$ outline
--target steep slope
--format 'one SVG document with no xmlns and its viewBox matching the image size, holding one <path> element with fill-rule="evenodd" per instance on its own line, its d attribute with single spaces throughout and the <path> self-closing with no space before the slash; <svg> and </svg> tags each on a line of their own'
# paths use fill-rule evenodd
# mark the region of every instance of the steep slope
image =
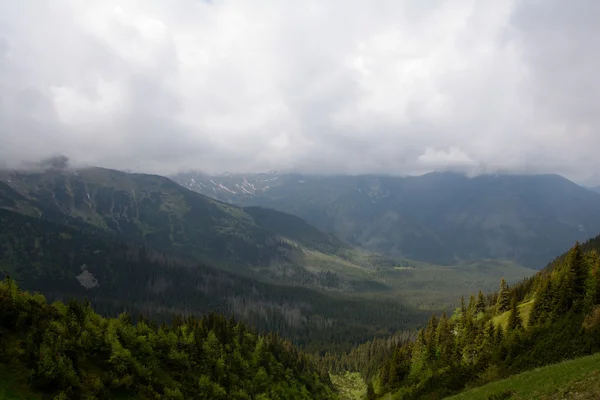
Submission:
<svg viewBox="0 0 600 400">
<path fill-rule="evenodd" d="M 585 400 L 592 400 L 600 398 L 600 353 L 594 355 L 556 364 L 525 372 L 500 381 L 491 383 L 448 398 L 448 400 L 495 399 L 528 400 L 544 399 L 549 400 L 555 400 L 569 398 Z"/>
<path fill-rule="evenodd" d="M 30 215 L 76 226 L 86 224 L 162 250 L 179 253 L 212 264 L 246 266 L 265 266 L 277 261 L 288 262 L 302 256 L 285 240 L 300 241 L 304 246 L 317 245 L 322 248 L 341 249 L 346 246 L 338 240 L 308 225 L 299 218 L 288 217 L 278 213 L 270 216 L 270 210 L 251 209 L 251 214 L 238 207 L 226 204 L 184 189 L 167 178 L 151 175 L 133 174 L 98 168 L 90 168 L 77 171 L 49 169 L 42 172 L 3 172 L 0 179 L 0 207 Z M 272 222 L 283 218 L 292 223 L 276 225 Z M 272 228 L 285 228 L 285 235 Z"/>
<path fill-rule="evenodd" d="M 262 331 L 275 331 L 306 348 L 322 350 L 346 349 L 350 345 L 393 330 L 414 328 L 423 321 L 424 314 L 393 300 L 373 299 L 366 301 L 360 297 L 345 295 L 339 292 L 325 293 L 305 288 L 272 284 L 260 281 L 251 276 L 242 276 L 201 264 L 192 259 L 170 255 L 139 244 L 125 241 L 102 230 L 77 228 L 0 209 L 0 276 L 9 275 L 15 278 L 24 289 L 40 292 L 52 299 L 88 298 L 98 311 L 106 315 L 115 315 L 124 310 L 136 315 L 140 313 L 160 320 L 171 319 L 174 314 L 199 314 L 214 312 L 235 316 Z M 330 342 L 333 335 L 335 343 Z"/>
<path fill-rule="evenodd" d="M 450 264 L 460 261 L 487 258 L 511 260 L 533 268 L 539 268 L 574 242 L 597 234 L 600 230 L 600 195 L 556 175 L 484 175 L 472 178 L 453 173 L 433 173 L 417 177 L 368 176 L 312 176 L 265 174 L 212 177 L 188 173 L 173 177 L 177 182 L 191 189 L 222 200 L 242 205 L 259 205 L 297 215 L 320 228 L 333 233 L 342 239 L 370 250 L 390 255 L 435 263 Z"/>
<path fill-rule="evenodd" d="M 382 364 L 378 373 L 367 378 L 377 384 L 380 393 L 392 392 L 394 398 L 405 399 L 438 398 L 459 392 L 469 387 L 478 386 L 546 365 L 592 354 L 600 351 L 600 255 L 598 251 L 600 241 L 597 237 L 582 245 L 576 243 L 571 249 L 533 277 L 511 287 L 502 282 L 499 292 L 486 296 L 480 292 L 456 310 L 452 316 L 431 317 L 426 327 L 420 330 L 415 341 L 395 349 Z M 526 388 L 522 377 L 512 380 L 514 392 L 495 393 L 496 398 L 537 398 L 543 394 L 554 395 L 554 389 L 570 389 L 568 382 L 577 374 L 569 373 L 565 367 L 546 371 L 556 375 L 546 378 L 538 376 L 541 383 L 557 380 L 558 374 L 563 374 L 563 382 L 555 382 L 551 390 L 532 390 L 531 381 Z M 483 395 L 486 391 L 472 391 L 473 395 Z M 591 395 L 595 393 L 582 390 L 582 394 Z M 577 383 L 583 387 L 587 381 Z M 599 372 L 596 366 L 594 376 Z M 566 384 L 561 387 L 555 383 Z"/>
<path fill-rule="evenodd" d="M 500 263 L 477 260 L 482 269 L 470 268 L 465 264 L 446 272 L 434 265 L 419 263 L 418 268 L 397 269 L 409 261 L 379 256 L 355 249 L 330 234 L 325 233 L 296 216 L 260 207 L 239 208 L 190 191 L 164 177 L 129 173 L 97 168 L 80 170 L 50 169 L 37 172 L 5 172 L 0 175 L 0 207 L 14 211 L 86 230 L 92 229 L 122 237 L 125 241 L 138 242 L 160 251 L 183 256 L 215 267 L 224 268 L 269 282 L 355 293 L 363 293 L 425 308 L 443 308 L 456 301 L 454 292 L 469 293 L 476 284 L 487 288 L 501 276 L 511 280 L 530 275 L 532 271 L 517 266 L 505 268 Z M 439 277 L 449 275 L 453 278 L 442 281 Z"/>
</svg>

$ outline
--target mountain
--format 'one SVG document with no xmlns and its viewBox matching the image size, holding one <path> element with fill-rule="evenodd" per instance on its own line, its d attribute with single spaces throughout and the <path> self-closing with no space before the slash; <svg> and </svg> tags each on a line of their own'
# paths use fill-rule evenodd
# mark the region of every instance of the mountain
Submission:
<svg viewBox="0 0 600 400">
<path fill-rule="evenodd" d="M 591 187 L 588 187 L 588 189 L 595 192 L 600 193 L 600 186 L 595 186 Z"/>
<path fill-rule="evenodd" d="M 116 315 L 125 310 L 135 316 L 141 314 L 156 320 L 170 320 L 175 315 L 197 315 L 215 312 L 234 316 L 263 332 L 274 331 L 306 349 L 345 349 L 352 344 L 396 330 L 414 328 L 423 321 L 425 314 L 394 299 L 372 298 L 368 300 L 339 291 L 319 291 L 311 288 L 277 284 L 205 265 L 193 259 L 158 251 L 138 243 L 126 241 L 121 237 L 90 226 L 75 227 L 0 209 L 0 278 L 9 274 L 26 290 L 40 292 L 52 300 L 89 299 L 97 311 L 105 315 Z M 335 343 L 331 343 L 331 334 L 337 338 Z"/>
<path fill-rule="evenodd" d="M 245 210 L 190 191 L 161 176 L 129 173 L 99 168 L 89 168 L 80 170 L 47 169 L 39 172 L 3 172 L 0 176 L 0 207 L 25 214 L 75 226 L 90 225 L 98 229 L 144 243 L 154 248 L 191 257 L 206 263 L 228 266 L 261 266 L 280 261 L 292 263 L 302 255 L 293 243 L 316 249 L 327 249 L 333 253 L 350 247 L 336 238 L 305 223 L 302 219 L 273 211 L 256 208 Z M 285 230 L 284 234 L 277 232 L 279 228 Z M 285 224 L 275 223 L 285 220 Z"/>
<path fill-rule="evenodd" d="M 397 269 L 402 265 L 415 265 L 409 260 L 384 257 L 356 249 L 334 236 L 309 224 L 297 216 L 257 206 L 240 207 L 222 202 L 189 190 L 164 177 L 154 175 L 134 174 L 99 168 L 72 170 L 61 168 L 47 168 L 39 171 L 5 171 L 0 174 L 0 208 L 74 227 L 118 236 L 128 242 L 139 243 L 159 251 L 192 259 L 197 262 L 277 284 L 285 284 L 354 293 L 376 292 L 378 296 L 385 293 L 394 297 L 403 296 L 403 302 L 414 302 L 420 307 L 425 303 L 445 307 L 453 294 L 446 281 L 443 285 L 435 278 L 446 274 L 436 266 L 422 263 L 417 268 Z M 453 270 L 457 277 L 470 271 L 470 278 L 453 280 L 455 290 L 464 294 L 475 287 L 493 285 L 502 273 L 508 279 L 520 279 L 530 274 L 531 270 L 478 260 L 478 264 L 487 264 L 480 269 L 458 267 Z"/>
<path fill-rule="evenodd" d="M 600 232 L 600 195 L 557 175 L 485 175 L 469 177 L 456 173 L 432 173 L 421 176 L 402 177 L 384 176 L 306 176 L 294 174 L 270 174 L 211 176 L 184 172 L 172 178 L 187 188 L 220 200 L 240 205 L 259 205 L 299 216 L 317 227 L 334 234 L 347 242 L 378 253 L 439 264 L 453 264 L 457 262 L 476 259 L 500 259 L 509 260 L 533 268 L 539 268 L 570 245 L 574 240 L 582 240 Z"/>
<path fill-rule="evenodd" d="M 235 316 L 263 331 L 274 330 L 306 348 L 336 350 L 372 337 L 417 326 L 425 317 L 424 310 L 440 310 L 452 307 L 460 296 L 479 288 L 492 289 L 502 275 L 510 282 L 531 275 L 533 271 L 508 262 L 482 260 L 446 267 L 383 256 L 358 249 L 290 214 L 255 206 L 240 207 L 224 203 L 191 191 L 164 177 L 129 173 L 98 168 L 75 170 L 48 168 L 38 171 L 5 171 L 0 173 L 0 275 L 13 275 L 24 289 L 42 292 L 51 299 L 89 298 L 97 309 L 111 316 L 123 310 L 168 319 L 175 313 L 192 314 L 216 311 Z M 338 338 L 334 345 L 327 339 L 331 334 Z"/>
</svg>

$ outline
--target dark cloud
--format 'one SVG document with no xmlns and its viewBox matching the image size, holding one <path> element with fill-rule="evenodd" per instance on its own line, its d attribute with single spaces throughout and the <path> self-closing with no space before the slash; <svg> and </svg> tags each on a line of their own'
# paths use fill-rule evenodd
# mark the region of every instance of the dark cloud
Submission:
<svg viewBox="0 0 600 400">
<path fill-rule="evenodd" d="M 384 172 L 400 174 L 420 173 L 435 169 L 524 172 L 557 172 L 582 181 L 598 181 L 596 149 L 600 146 L 600 81 L 596 77 L 600 62 L 594 39 L 599 35 L 600 5 L 594 1 L 513 1 L 429 0 L 353 2 L 339 0 L 294 2 L 220 0 L 209 2 L 182 0 L 168 4 L 155 0 L 38 2 L 25 0 L 0 4 L 0 161 L 9 165 L 64 153 L 73 165 L 90 164 L 166 174 L 196 168 L 210 172 L 278 169 L 317 172 Z"/>
</svg>

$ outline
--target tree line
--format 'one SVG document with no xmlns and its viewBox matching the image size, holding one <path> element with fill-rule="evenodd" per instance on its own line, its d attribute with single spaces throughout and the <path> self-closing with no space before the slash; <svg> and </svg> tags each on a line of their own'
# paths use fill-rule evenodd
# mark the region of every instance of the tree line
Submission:
<svg viewBox="0 0 600 400">
<path fill-rule="evenodd" d="M 370 396 L 375 399 L 378 394 L 392 392 L 395 399 L 441 398 L 471 386 L 476 386 L 523 371 L 551 363 L 600 351 L 600 254 L 588 244 L 582 246 L 578 243 L 565 255 L 535 276 L 510 287 L 502 280 L 498 291 L 489 295 L 479 294 L 470 298 L 468 305 L 463 299 L 452 315 L 431 316 L 426 326 L 418 331 L 415 340 L 396 346 L 390 351 L 372 376 L 364 375 L 369 381 Z"/>
</svg>

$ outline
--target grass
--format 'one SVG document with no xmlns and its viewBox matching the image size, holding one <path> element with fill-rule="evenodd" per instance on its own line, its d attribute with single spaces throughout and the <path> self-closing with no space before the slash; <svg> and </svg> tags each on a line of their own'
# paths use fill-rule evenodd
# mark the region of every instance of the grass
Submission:
<svg viewBox="0 0 600 400">
<path fill-rule="evenodd" d="M 523 267 L 510 261 L 496 260 L 480 260 L 449 266 L 443 266 L 409 260 L 405 260 L 410 266 L 399 265 L 380 268 L 369 265 L 369 254 L 355 249 L 345 257 L 304 249 L 307 258 L 306 269 L 314 273 L 329 271 L 335 273 L 344 281 L 374 281 L 389 289 L 385 290 L 367 290 L 356 293 L 368 299 L 375 298 L 384 298 L 410 305 L 422 310 L 435 311 L 452 309 L 457 305 L 462 294 L 468 302 L 469 295 L 477 293 L 480 289 L 486 292 L 498 289 L 499 283 L 502 277 L 511 283 L 535 274 L 535 270 Z M 526 323 L 529 314 L 528 305 L 523 310 Z"/>
<path fill-rule="evenodd" d="M 366 384 L 358 372 L 346 372 L 342 374 L 331 375 L 332 382 L 340 394 L 340 400 L 362 400 L 366 394 Z"/>
<path fill-rule="evenodd" d="M 519 313 L 524 324 L 524 326 L 528 326 L 529 317 L 534 303 L 533 299 L 528 301 L 520 304 L 518 306 Z M 493 318 L 492 320 L 496 326 L 501 325 L 505 330 L 507 327 L 510 310 Z"/>
<path fill-rule="evenodd" d="M 570 399 L 592 400 L 600 398 L 600 353 L 597 354 L 564 362 L 525 372 L 500 381 L 494 382 L 478 388 L 472 389 L 448 398 L 448 400 L 464 400 L 475 399 L 479 400 L 496 399 L 525 400 L 547 400 Z"/>
</svg>

